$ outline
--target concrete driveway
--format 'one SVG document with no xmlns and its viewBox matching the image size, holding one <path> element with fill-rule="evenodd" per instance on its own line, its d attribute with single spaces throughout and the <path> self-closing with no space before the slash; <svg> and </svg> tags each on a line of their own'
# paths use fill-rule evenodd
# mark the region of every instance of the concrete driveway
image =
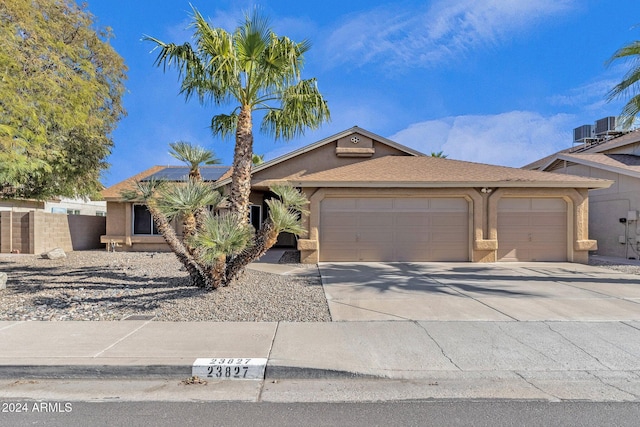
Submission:
<svg viewBox="0 0 640 427">
<path fill-rule="evenodd" d="M 319 268 L 333 321 L 404 320 L 489 321 L 611 321 L 640 320 L 640 277 L 598 267 L 569 263 L 505 263 L 483 264 L 457 263 L 320 263 Z"/>
</svg>

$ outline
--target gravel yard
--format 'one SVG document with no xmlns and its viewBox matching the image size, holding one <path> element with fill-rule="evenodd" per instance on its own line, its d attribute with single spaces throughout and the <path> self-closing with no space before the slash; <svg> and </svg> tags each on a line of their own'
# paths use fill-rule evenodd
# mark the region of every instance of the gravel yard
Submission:
<svg viewBox="0 0 640 427">
<path fill-rule="evenodd" d="M 108 252 L 99 250 L 67 253 L 67 259 L 55 260 L 42 259 L 39 255 L 0 255 L 0 271 L 8 274 L 7 290 L 0 290 L 0 320 L 11 321 L 38 320 L 54 321 L 69 320 L 122 320 L 128 317 L 166 321 L 287 321 L 304 322 L 331 321 L 325 296 L 316 269 L 310 266 L 309 275 L 299 276 L 284 276 L 247 269 L 242 278 L 231 286 L 210 292 L 187 286 L 187 276 L 172 253 L 146 253 Z M 640 274 L 640 266 L 634 265 L 615 264 L 592 258 L 591 264 L 631 274 Z M 287 253 L 281 261 L 296 262 L 296 258 Z"/>
<path fill-rule="evenodd" d="M 42 259 L 37 255 L 0 255 L 0 271 L 8 274 L 7 290 L 0 290 L 0 320 L 45 320 L 49 321 L 72 320 L 122 320 L 130 316 L 147 316 L 156 320 L 169 321 L 331 321 L 329 311 L 319 277 L 313 274 L 306 276 L 284 276 L 247 269 L 242 278 L 233 285 L 210 292 L 187 286 L 187 276 L 172 253 L 144 253 L 108 252 L 99 250 L 67 253 L 67 259 L 55 260 Z"/>
</svg>

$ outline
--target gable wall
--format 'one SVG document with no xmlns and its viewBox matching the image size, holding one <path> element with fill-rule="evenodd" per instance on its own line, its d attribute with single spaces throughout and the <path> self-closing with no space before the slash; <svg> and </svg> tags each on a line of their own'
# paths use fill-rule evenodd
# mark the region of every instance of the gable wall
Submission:
<svg viewBox="0 0 640 427">
<path fill-rule="evenodd" d="M 253 182 L 254 186 L 263 180 L 281 179 L 298 176 L 301 174 L 312 173 L 347 165 L 366 160 L 391 155 L 408 155 L 407 153 L 373 140 L 373 146 L 375 153 L 370 157 L 340 157 L 336 156 L 336 151 L 337 141 L 329 143 L 315 149 L 258 172 L 254 173 Z"/>
</svg>

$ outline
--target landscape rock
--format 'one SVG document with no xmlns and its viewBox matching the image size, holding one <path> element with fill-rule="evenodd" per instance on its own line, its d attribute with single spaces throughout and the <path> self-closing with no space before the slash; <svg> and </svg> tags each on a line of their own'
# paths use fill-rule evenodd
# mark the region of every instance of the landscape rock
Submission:
<svg viewBox="0 0 640 427">
<path fill-rule="evenodd" d="M 42 254 L 42 258 L 53 260 L 66 258 L 66 254 L 63 249 L 59 248 L 56 248 Z"/>
<path fill-rule="evenodd" d="M 7 274 L 3 272 L 0 272 L 0 290 L 5 289 L 6 289 L 7 278 L 8 278 Z"/>
</svg>

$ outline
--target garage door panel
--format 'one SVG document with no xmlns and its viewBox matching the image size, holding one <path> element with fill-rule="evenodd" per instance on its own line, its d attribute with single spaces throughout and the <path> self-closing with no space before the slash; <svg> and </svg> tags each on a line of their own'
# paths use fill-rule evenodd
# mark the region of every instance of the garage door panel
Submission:
<svg viewBox="0 0 640 427">
<path fill-rule="evenodd" d="M 371 226 L 376 227 L 383 227 L 392 226 L 394 223 L 394 215 L 390 212 L 386 213 L 375 213 L 364 215 L 362 213 L 354 214 L 355 218 L 355 222 L 356 226 L 369 227 Z"/>
<path fill-rule="evenodd" d="M 411 211 L 424 212 L 429 209 L 429 200 L 421 198 L 395 198 L 393 205 L 395 211 Z"/>
<path fill-rule="evenodd" d="M 412 230 L 400 230 L 396 231 L 394 236 L 396 240 L 404 242 L 412 247 L 420 243 L 425 243 L 425 244 L 429 242 L 429 234 L 424 232 L 424 229 L 418 228 Z"/>
<path fill-rule="evenodd" d="M 327 198 L 322 201 L 322 208 L 332 212 L 345 211 L 351 212 L 356 210 L 356 200 L 351 198 Z"/>
<path fill-rule="evenodd" d="M 537 214 L 531 217 L 531 225 L 536 226 L 561 227 L 564 227 L 566 223 L 566 214 L 542 214 Z"/>
<path fill-rule="evenodd" d="M 498 206 L 498 247 L 497 256 L 499 261 L 567 261 L 567 205 L 565 201 L 559 198 L 506 198 L 500 200 Z"/>
<path fill-rule="evenodd" d="M 449 213 L 451 214 L 443 214 L 434 214 L 430 215 L 430 221 L 432 226 L 445 227 L 455 228 L 456 227 L 461 227 L 468 228 L 468 223 L 469 219 L 467 214 Z"/>
<path fill-rule="evenodd" d="M 357 238 L 357 233 L 354 228 L 346 227 L 337 227 L 333 228 L 327 228 L 326 234 L 325 238 L 326 242 L 355 242 Z"/>
<path fill-rule="evenodd" d="M 362 198 L 350 199 L 329 198 L 321 201 L 320 236 L 320 261 L 327 261 L 469 261 L 469 227 L 468 202 L 462 198 Z M 337 213 L 351 217 L 348 228 L 334 217 Z"/>
<path fill-rule="evenodd" d="M 537 211 L 552 211 L 550 212 L 566 211 L 566 202 L 562 199 L 558 198 L 548 199 L 542 199 L 533 198 L 531 201 L 531 206 L 532 210 Z"/>
<path fill-rule="evenodd" d="M 394 235 L 392 230 L 383 229 L 375 228 L 366 229 L 360 228 L 356 233 L 356 242 L 365 243 L 369 243 L 384 244 L 393 240 Z"/>
<path fill-rule="evenodd" d="M 434 211 L 461 212 L 468 212 L 468 203 L 465 199 L 461 198 L 430 198 L 429 201 L 429 206 L 430 210 Z"/>
<path fill-rule="evenodd" d="M 427 227 L 429 224 L 429 217 L 424 214 L 409 212 L 403 212 L 401 213 L 394 213 L 393 219 L 394 218 L 393 222 L 397 227 L 406 226 Z"/>
<path fill-rule="evenodd" d="M 362 212 L 368 211 L 372 212 L 385 211 L 393 211 L 393 199 L 385 198 L 361 198 L 356 200 L 357 211 L 358 210 Z"/>
<path fill-rule="evenodd" d="M 357 226 L 358 222 L 358 218 L 349 213 L 341 212 L 335 212 L 331 215 L 324 219 L 324 225 L 330 227 L 338 227 L 342 226 L 349 227 L 353 228 Z"/>
</svg>

